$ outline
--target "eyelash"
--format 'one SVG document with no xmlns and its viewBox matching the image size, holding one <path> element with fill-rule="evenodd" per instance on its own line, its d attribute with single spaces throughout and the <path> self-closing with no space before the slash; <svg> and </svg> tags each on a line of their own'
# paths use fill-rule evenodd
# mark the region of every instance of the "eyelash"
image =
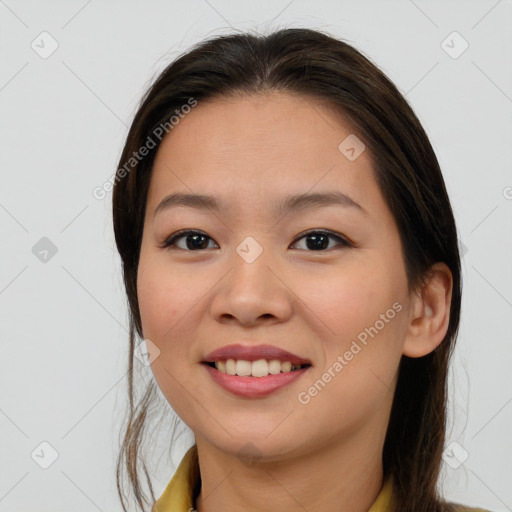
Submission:
<svg viewBox="0 0 512 512">
<path fill-rule="evenodd" d="M 327 230 L 310 230 L 299 235 L 294 241 L 292 245 L 301 239 L 314 234 L 324 235 L 339 241 L 342 247 L 352 247 L 356 244 L 349 242 L 346 238 Z M 172 249 L 172 247 L 178 239 L 189 235 L 198 234 L 213 240 L 207 234 L 197 230 L 182 230 L 175 233 L 166 239 L 161 246 L 161 248 L 166 248 L 170 250 L 176 250 L 176 248 Z M 177 248 L 187 252 L 200 252 L 207 249 L 202 249 L 192 250 Z M 326 252 L 333 249 L 323 249 L 316 251 L 306 249 L 306 252 Z"/>
</svg>

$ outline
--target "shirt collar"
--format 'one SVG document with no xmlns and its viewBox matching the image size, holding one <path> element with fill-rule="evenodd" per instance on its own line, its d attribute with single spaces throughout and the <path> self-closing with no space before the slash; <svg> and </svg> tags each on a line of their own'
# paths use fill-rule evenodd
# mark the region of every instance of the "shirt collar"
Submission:
<svg viewBox="0 0 512 512">
<path fill-rule="evenodd" d="M 191 512 L 194 510 L 195 502 L 200 490 L 200 477 L 197 450 L 197 445 L 194 444 L 186 453 L 171 480 L 161 496 L 155 503 L 151 512 Z M 392 480 L 390 477 L 384 484 L 378 496 L 368 511 L 369 512 L 391 512 Z"/>
</svg>

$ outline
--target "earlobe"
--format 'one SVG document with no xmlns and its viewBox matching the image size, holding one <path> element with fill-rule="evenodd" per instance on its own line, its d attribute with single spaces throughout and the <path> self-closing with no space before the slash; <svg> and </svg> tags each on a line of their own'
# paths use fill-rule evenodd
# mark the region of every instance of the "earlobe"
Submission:
<svg viewBox="0 0 512 512">
<path fill-rule="evenodd" d="M 443 341 L 448 328 L 450 317 L 450 309 L 453 280 L 449 267 L 444 263 L 440 262 L 432 266 L 427 282 L 421 291 L 415 292 L 411 299 L 410 315 L 407 333 L 403 348 L 403 355 L 414 358 L 421 357 L 430 353 Z"/>
</svg>

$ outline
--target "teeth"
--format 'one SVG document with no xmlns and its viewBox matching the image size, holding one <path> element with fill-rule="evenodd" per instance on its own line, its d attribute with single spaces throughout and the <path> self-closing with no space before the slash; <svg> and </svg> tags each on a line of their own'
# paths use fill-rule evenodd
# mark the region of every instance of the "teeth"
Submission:
<svg viewBox="0 0 512 512">
<path fill-rule="evenodd" d="M 228 359 L 226 362 L 226 367 L 225 365 L 226 372 L 227 374 L 232 375 L 236 375 L 236 361 L 232 359 Z M 216 367 L 219 371 L 218 363 L 216 363 Z"/>
<path fill-rule="evenodd" d="M 269 360 L 261 359 L 254 361 L 228 359 L 225 361 L 219 361 L 215 362 L 215 368 L 223 373 L 226 373 L 230 375 L 264 377 L 281 373 L 286 373 L 295 370 L 300 369 L 302 365 L 292 365 L 291 361 L 283 362 L 277 360 Z"/>
<path fill-rule="evenodd" d="M 248 361 L 242 360 L 237 360 L 236 363 L 236 375 L 241 376 L 247 376 L 251 375 L 252 365 L 252 363 Z"/>
</svg>

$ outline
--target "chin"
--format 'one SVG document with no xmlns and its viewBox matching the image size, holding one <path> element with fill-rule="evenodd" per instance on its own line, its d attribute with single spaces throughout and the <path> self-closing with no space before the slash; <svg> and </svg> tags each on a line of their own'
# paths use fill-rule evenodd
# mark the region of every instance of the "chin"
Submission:
<svg viewBox="0 0 512 512">
<path fill-rule="evenodd" d="M 249 465 L 253 464 L 258 461 L 264 461 L 268 462 L 290 457 L 300 449 L 300 442 L 289 432 L 285 433 L 287 438 L 284 441 L 280 436 L 268 435 L 268 430 L 265 433 L 259 432 L 253 435 L 249 432 L 234 432 L 230 431 L 232 438 L 227 434 L 220 439 L 209 439 L 209 442 L 215 445 L 217 449 L 235 456 Z"/>
</svg>

